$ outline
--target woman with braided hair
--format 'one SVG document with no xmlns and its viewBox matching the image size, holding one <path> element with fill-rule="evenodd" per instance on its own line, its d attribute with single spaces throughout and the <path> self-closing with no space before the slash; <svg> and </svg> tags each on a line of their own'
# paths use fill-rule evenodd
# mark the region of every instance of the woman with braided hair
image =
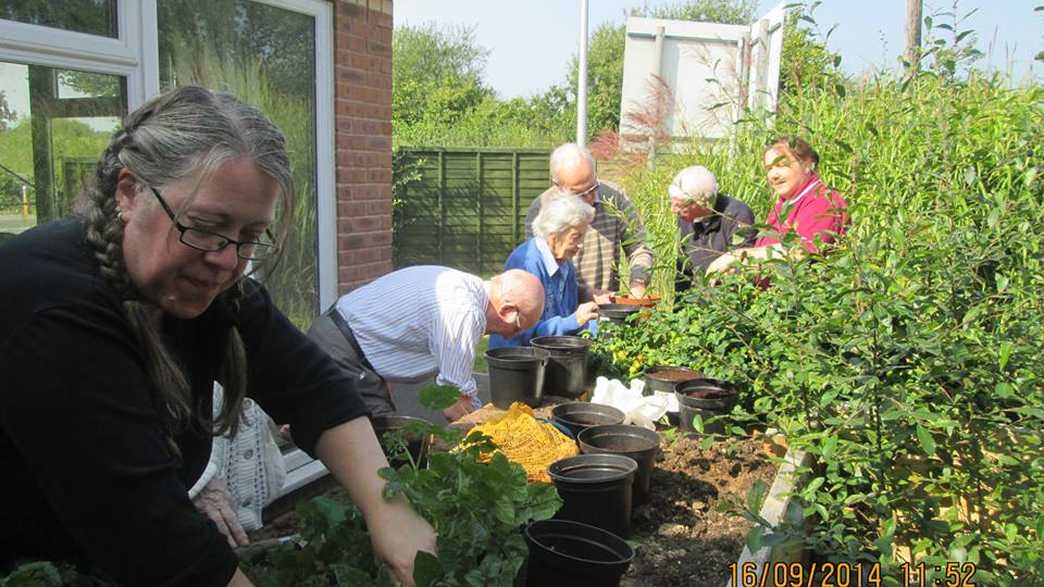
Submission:
<svg viewBox="0 0 1044 587">
<path fill-rule="evenodd" d="M 244 274 L 247 266 L 268 264 L 290 220 L 292 185 L 284 136 L 262 113 L 230 96 L 184 86 L 152 100 L 128 116 L 99 161 L 96 179 L 77 215 L 27 231 L 0 248 L 0 405 L 0 573 L 21 559 L 72 560 L 125 585 L 249 585 L 226 538 L 194 507 L 186 492 L 207 465 L 213 435 L 235 433 L 244 398 L 249 396 L 278 421 L 291 424 L 298 447 L 321 459 L 364 513 L 375 551 L 404 583 L 411 586 L 415 552 L 435 549 L 435 531 L 402 500 L 384 500 L 378 469 L 388 465 L 351 381 L 274 307 L 265 289 Z M 221 383 L 226 399 L 212 418 L 212 385 Z"/>
</svg>

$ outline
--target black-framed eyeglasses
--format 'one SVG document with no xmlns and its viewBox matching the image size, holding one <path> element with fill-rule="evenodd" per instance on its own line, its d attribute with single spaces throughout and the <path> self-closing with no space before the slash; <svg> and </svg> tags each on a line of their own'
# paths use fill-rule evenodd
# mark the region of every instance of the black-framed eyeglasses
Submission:
<svg viewBox="0 0 1044 587">
<path fill-rule="evenodd" d="M 236 245 L 236 255 L 241 259 L 251 261 L 261 261 L 269 258 L 275 250 L 273 234 L 267 228 L 264 233 L 264 240 L 252 241 L 238 241 L 214 232 L 181 224 L 173 211 L 155 187 L 148 186 L 155 196 L 180 234 L 180 242 L 192 248 L 206 252 L 219 252 L 229 245 Z"/>
</svg>

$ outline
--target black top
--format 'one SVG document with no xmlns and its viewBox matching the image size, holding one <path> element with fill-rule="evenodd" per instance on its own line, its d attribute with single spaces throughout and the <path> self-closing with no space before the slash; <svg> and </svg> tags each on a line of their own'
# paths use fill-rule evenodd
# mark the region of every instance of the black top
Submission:
<svg viewBox="0 0 1044 587">
<path fill-rule="evenodd" d="M 679 279 L 677 283 L 678 289 L 688 289 L 694 274 L 702 275 L 713 262 L 724 253 L 733 249 L 754 246 L 756 231 L 747 227 L 753 224 L 753 213 L 745 203 L 720 193 L 715 203 L 713 215 L 694 222 L 687 222 L 679 218 L 677 222 L 683 249 Z M 739 242 L 734 243 L 734 234 Z"/>
<path fill-rule="evenodd" d="M 146 371 L 144 352 L 131 331 L 117 293 L 105 283 L 86 244 L 81 220 L 69 219 L 37 227 L 0 246 L 0 432 L 0 570 L 19 558 L 81 560 L 125 585 L 192 586 L 227 585 L 237 565 L 235 556 L 214 525 L 195 509 L 186 493 L 208 463 L 212 438 L 204 432 L 188 430 L 176 438 L 182 457 L 177 459 L 165 437 L 164 415 Z M 351 381 L 318 346 L 298 331 L 273 305 L 265 289 L 249 279 L 238 311 L 220 297 L 200 316 L 189 321 L 166 316 L 163 327 L 169 349 L 180 359 L 190 379 L 196 413 L 211 421 L 213 383 L 217 378 L 230 325 L 237 323 L 247 351 L 249 394 L 278 422 L 291 424 L 297 445 L 311 455 L 322 431 L 367 413 Z"/>
</svg>

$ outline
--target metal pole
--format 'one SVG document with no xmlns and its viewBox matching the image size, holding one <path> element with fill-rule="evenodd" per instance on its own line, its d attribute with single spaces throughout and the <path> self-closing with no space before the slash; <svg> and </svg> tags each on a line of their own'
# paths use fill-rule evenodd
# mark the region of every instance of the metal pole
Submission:
<svg viewBox="0 0 1044 587">
<path fill-rule="evenodd" d="M 588 78 L 587 74 L 588 32 L 588 0 L 580 0 L 580 38 L 578 84 L 577 107 L 577 130 L 576 143 L 582 146 L 586 145 L 587 125 L 587 88 Z"/>
</svg>

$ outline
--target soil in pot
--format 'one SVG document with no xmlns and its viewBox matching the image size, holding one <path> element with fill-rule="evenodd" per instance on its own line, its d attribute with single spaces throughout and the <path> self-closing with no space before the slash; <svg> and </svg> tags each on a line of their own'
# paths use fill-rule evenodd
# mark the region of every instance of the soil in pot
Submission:
<svg viewBox="0 0 1044 587">
<path fill-rule="evenodd" d="M 625 425 L 592 426 L 581 432 L 577 439 L 582 452 L 586 454 L 617 454 L 626 456 L 634 460 L 638 466 L 633 485 L 633 506 L 639 506 L 649 502 L 651 472 L 654 467 L 656 457 L 659 451 L 659 437 L 656 432 L 635 426 Z"/>
<path fill-rule="evenodd" d="M 549 467 L 549 474 L 564 504 L 554 518 L 564 520 L 570 520 L 598 527 L 624 538 L 630 536 L 633 482 L 638 466 L 634 460 L 626 456 L 613 454 L 582 454 L 557 461 Z"/>
<path fill-rule="evenodd" d="M 611 406 L 586 402 L 571 402 L 555 406 L 552 410 L 552 419 L 556 422 L 565 426 L 570 430 L 574 438 L 583 430 L 592 426 L 622 424 L 626 415 L 618 409 Z"/>
<path fill-rule="evenodd" d="M 546 385 L 546 370 L 549 357 L 548 351 L 533 347 L 501 347 L 486 351 L 485 355 L 489 369 L 491 402 L 500 409 L 509 409 L 512 403 L 520 401 L 532 407 L 540 406 Z"/>
<path fill-rule="evenodd" d="M 558 585 L 600 587 L 616 587 L 634 556 L 634 549 L 618 536 L 594 526 L 566 520 L 547 520 L 532 523 L 525 529 L 525 538 L 530 552 L 527 563 L 526 584 L 531 587 Z"/>
<path fill-rule="evenodd" d="M 651 367 L 646 370 L 643 376 L 646 384 L 643 395 L 651 395 L 656 391 L 660 391 L 666 393 L 673 393 L 677 384 L 681 382 L 702 378 L 701 374 L 691 369 L 685 367 L 677 366 L 656 365 Z"/>
<path fill-rule="evenodd" d="M 725 416 L 730 413 L 737 402 L 738 396 L 736 388 L 728 382 L 710 379 L 696 379 L 676 384 L 675 392 L 679 403 L 680 428 L 687 433 L 695 431 L 693 424 L 694 416 L 699 415 L 704 423 L 703 428 L 705 433 L 724 433 L 725 423 L 722 419 L 707 423 L 711 418 Z"/>
</svg>

